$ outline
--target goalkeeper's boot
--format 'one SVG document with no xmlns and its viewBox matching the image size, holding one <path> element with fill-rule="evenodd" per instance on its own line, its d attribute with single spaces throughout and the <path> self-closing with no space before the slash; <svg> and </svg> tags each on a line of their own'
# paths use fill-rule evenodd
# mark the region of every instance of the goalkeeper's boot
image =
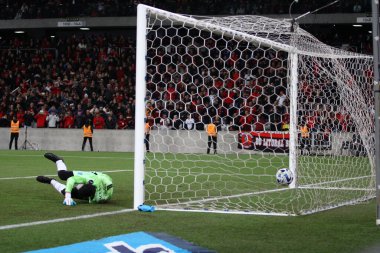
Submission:
<svg viewBox="0 0 380 253">
<path fill-rule="evenodd" d="M 48 177 L 42 176 L 38 176 L 37 175 L 36 180 L 41 183 L 50 184 L 53 179 Z"/>
<path fill-rule="evenodd" d="M 60 157 L 52 153 L 45 153 L 44 156 L 46 158 L 54 162 L 54 163 L 60 160 L 61 160 L 63 161 L 64 160 Z"/>
</svg>

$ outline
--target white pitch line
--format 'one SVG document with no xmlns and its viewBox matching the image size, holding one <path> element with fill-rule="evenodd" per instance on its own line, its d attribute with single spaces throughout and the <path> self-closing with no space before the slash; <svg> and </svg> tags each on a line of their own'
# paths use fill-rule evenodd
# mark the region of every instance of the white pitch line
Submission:
<svg viewBox="0 0 380 253">
<path fill-rule="evenodd" d="M 12 177 L 0 178 L 0 180 L 9 180 L 26 179 L 30 179 L 38 177 L 36 176 L 25 176 L 23 177 Z M 133 170 L 112 170 L 110 171 L 100 171 L 103 172 L 110 173 L 127 172 L 133 172 Z M 56 174 L 52 175 L 45 175 L 49 177 L 56 176 Z"/>
<path fill-rule="evenodd" d="M 1 226 L 0 225 L 0 230 L 15 229 L 13 228 L 28 227 L 38 225 L 48 224 L 53 223 L 63 222 L 76 220 L 92 218 L 97 217 L 112 215 L 131 212 L 136 210 L 132 209 L 122 209 L 122 210 L 107 212 L 98 213 L 73 217 L 61 218 L 57 219 L 40 221 L 24 223 Z"/>
<path fill-rule="evenodd" d="M 343 190 L 360 191 L 375 191 L 375 188 L 361 188 L 345 187 L 307 187 L 299 186 L 299 188 L 304 189 L 310 189 L 327 190 Z"/>
<path fill-rule="evenodd" d="M 69 156 L 63 156 L 63 159 L 68 158 L 73 158 L 94 159 L 112 159 L 129 160 L 134 160 L 134 158 L 133 157 L 129 158 L 125 157 L 116 157 L 108 156 L 110 157 L 98 156 L 89 157 L 87 156 L 73 156 L 67 155 Z M 43 156 L 41 155 L 21 155 L 7 154 L 0 154 L 0 156 L 13 157 L 39 157 L 43 158 Z"/>
<path fill-rule="evenodd" d="M 330 181 L 328 181 L 317 183 L 310 184 L 304 185 L 301 186 L 303 187 L 313 187 L 317 186 L 324 185 L 332 183 L 336 183 L 348 181 L 352 180 L 356 180 L 361 179 L 373 177 L 372 175 L 367 175 L 369 176 L 362 176 L 358 177 L 346 178 Z"/>
</svg>

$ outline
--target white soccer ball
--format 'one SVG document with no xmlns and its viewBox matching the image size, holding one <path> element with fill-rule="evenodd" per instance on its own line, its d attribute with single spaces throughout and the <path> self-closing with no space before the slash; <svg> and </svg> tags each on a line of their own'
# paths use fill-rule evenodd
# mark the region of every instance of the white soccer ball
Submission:
<svg viewBox="0 0 380 253">
<path fill-rule="evenodd" d="M 288 185 L 292 183 L 293 179 L 293 173 L 287 168 L 282 168 L 277 171 L 276 176 L 277 183 L 281 185 Z"/>
</svg>

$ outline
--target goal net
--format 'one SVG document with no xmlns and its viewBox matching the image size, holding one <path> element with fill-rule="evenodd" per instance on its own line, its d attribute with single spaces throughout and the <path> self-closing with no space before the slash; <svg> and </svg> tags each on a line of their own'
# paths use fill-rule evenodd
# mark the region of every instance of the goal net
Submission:
<svg viewBox="0 0 380 253">
<path fill-rule="evenodd" d="M 372 65 L 372 57 L 336 49 L 324 44 L 305 31 L 288 22 L 255 16 L 201 17 L 179 15 L 143 5 L 138 6 L 137 37 L 135 164 L 135 185 L 134 208 L 143 203 L 153 205 L 158 209 L 284 215 L 306 214 L 367 200 L 375 196 L 374 163 L 374 105 Z M 293 172 L 294 180 L 288 187 L 276 183 L 276 171 L 281 168 L 288 168 Z M 217 140 L 209 138 L 206 128 L 212 122 L 218 129 Z M 144 141 L 144 133 L 149 133 L 149 141 Z"/>
</svg>

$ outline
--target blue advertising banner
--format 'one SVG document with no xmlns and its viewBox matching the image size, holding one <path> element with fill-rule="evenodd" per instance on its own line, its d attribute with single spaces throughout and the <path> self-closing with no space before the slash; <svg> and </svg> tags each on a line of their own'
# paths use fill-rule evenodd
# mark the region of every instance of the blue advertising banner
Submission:
<svg viewBox="0 0 380 253">
<path fill-rule="evenodd" d="M 168 242 L 158 238 L 150 234 L 143 232 L 137 232 L 133 233 L 109 237 L 98 240 L 84 242 L 68 245 L 52 248 L 33 251 L 28 251 L 34 253 L 85 253 L 91 252 L 92 253 L 191 253 L 191 251 L 178 247 Z"/>
</svg>

